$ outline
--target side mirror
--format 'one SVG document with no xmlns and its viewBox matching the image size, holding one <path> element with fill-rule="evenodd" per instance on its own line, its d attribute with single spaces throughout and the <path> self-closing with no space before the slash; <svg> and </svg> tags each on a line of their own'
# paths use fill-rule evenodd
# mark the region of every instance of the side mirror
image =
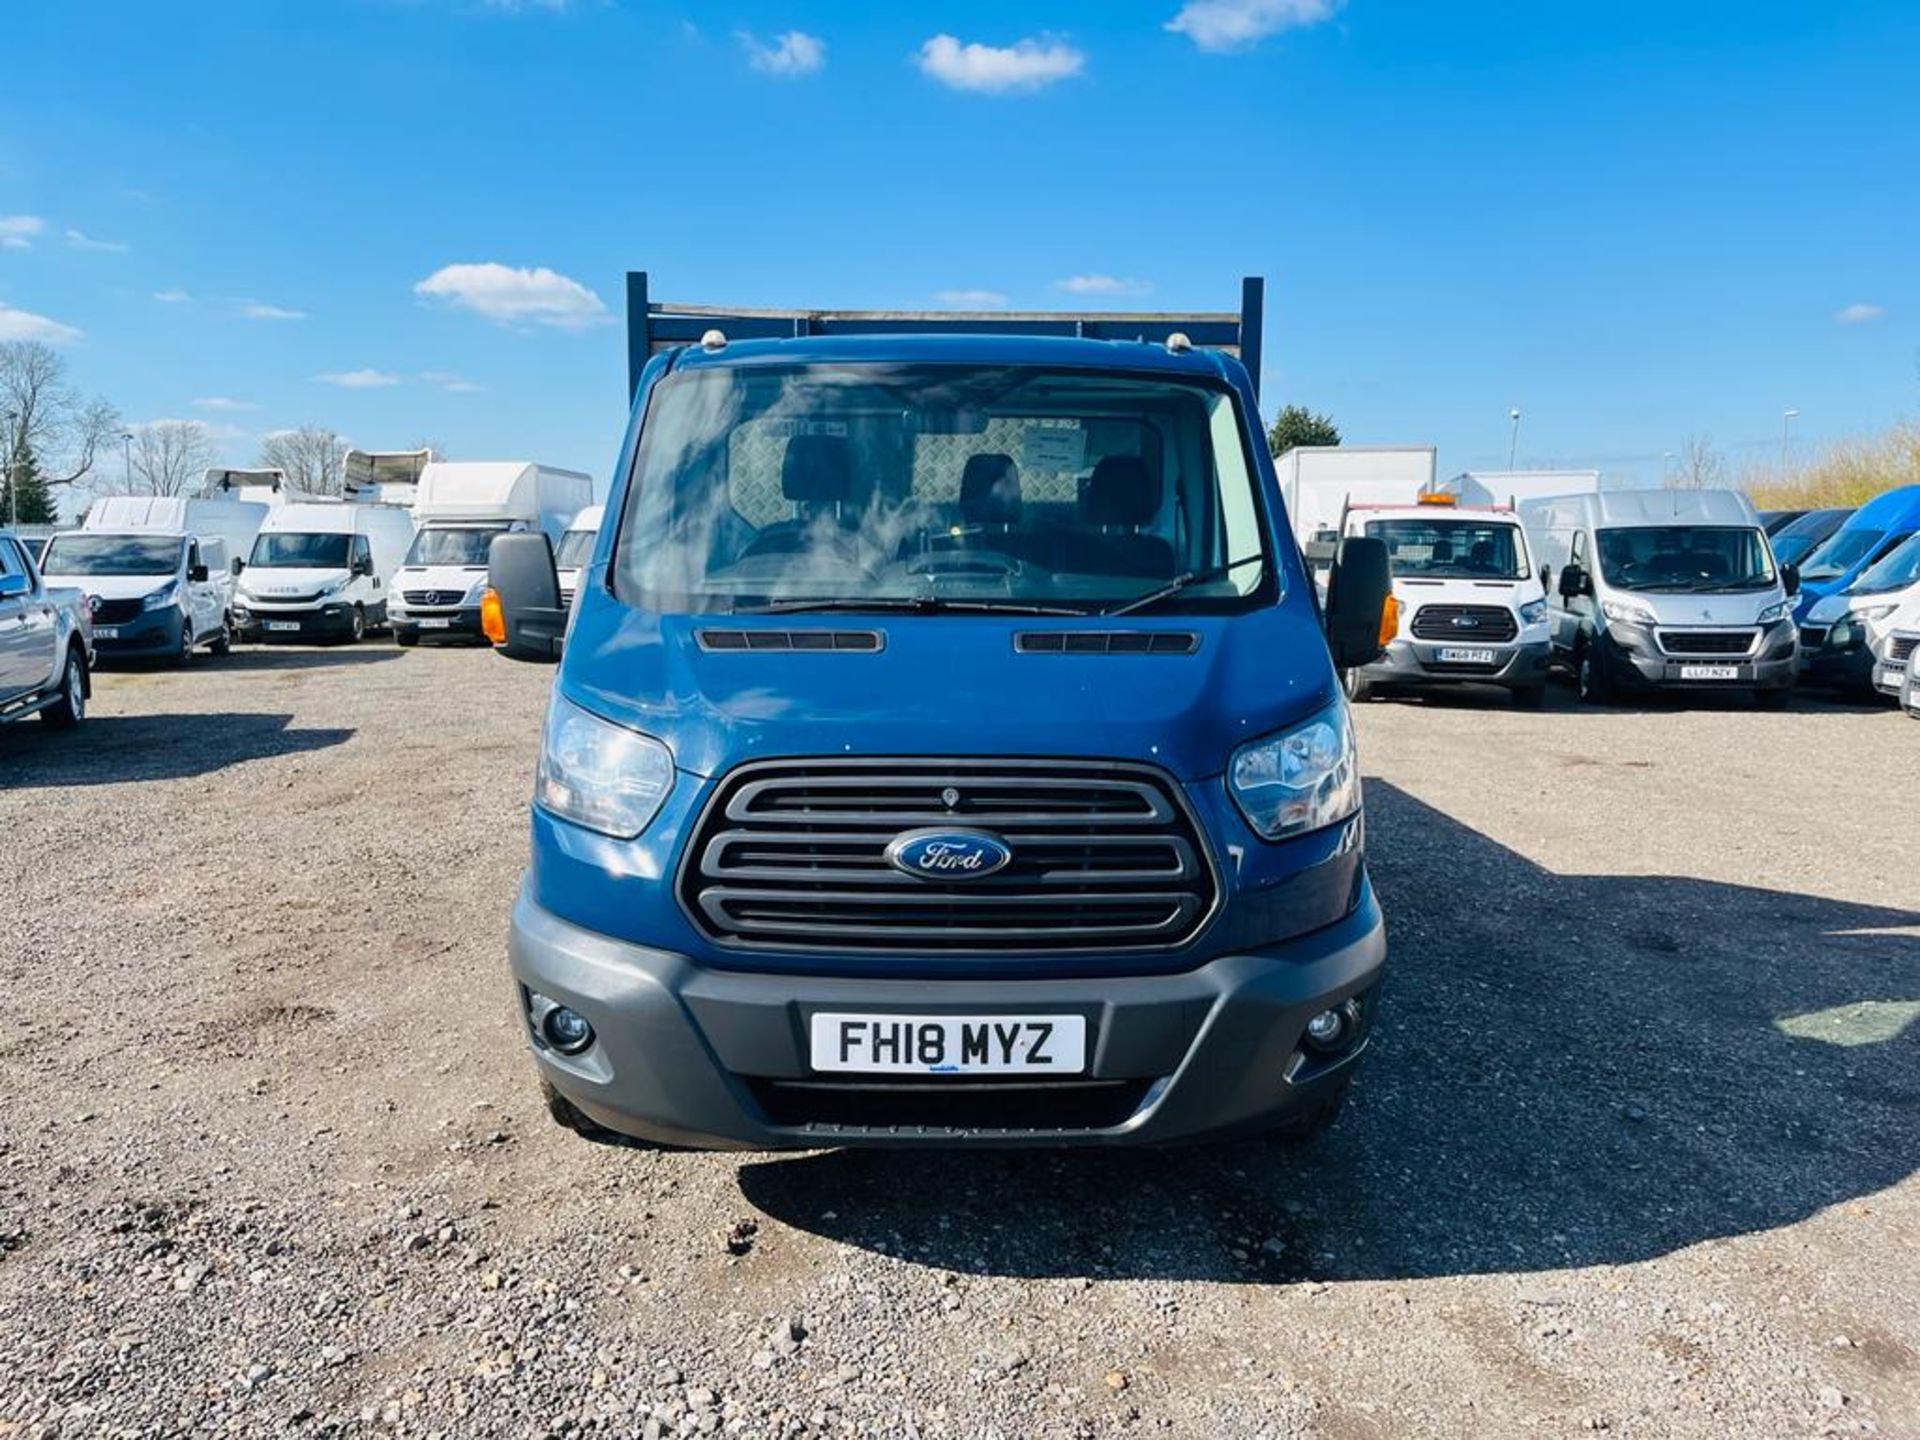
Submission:
<svg viewBox="0 0 1920 1440">
<path fill-rule="evenodd" d="M 230 574 L 236 577 L 240 575 L 245 569 L 246 563 L 242 558 L 236 556 L 231 559 L 229 566 Z"/>
<path fill-rule="evenodd" d="M 1570 599 L 1588 593 L 1588 581 L 1584 569 L 1576 563 L 1570 562 L 1561 569 L 1559 581 L 1559 593 L 1563 598 Z"/>
<path fill-rule="evenodd" d="M 373 561 L 369 558 L 363 558 L 355 561 L 352 567 L 352 574 L 357 577 L 371 577 L 374 572 Z"/>
<path fill-rule="evenodd" d="M 27 593 L 31 588 L 31 582 L 26 575 L 15 573 L 0 574 L 0 599 L 11 599 Z"/>
<path fill-rule="evenodd" d="M 482 626 L 498 653 L 512 659 L 551 664 L 561 657 L 569 614 L 561 605 L 559 582 L 550 540 L 542 530 L 502 534 L 494 539 L 489 550 L 489 594 L 482 606 Z"/>
<path fill-rule="evenodd" d="M 1798 595 L 1801 587 L 1801 578 L 1799 568 L 1796 564 L 1789 562 L 1779 566 L 1781 580 L 1785 594 L 1790 597 Z"/>
<path fill-rule="evenodd" d="M 1337 667 L 1345 671 L 1373 662 L 1383 653 L 1382 616 L 1391 594 L 1389 555 L 1385 541 L 1369 537 L 1349 537 L 1340 541 L 1330 580 L 1326 606 L 1326 623 L 1330 649 Z"/>
<path fill-rule="evenodd" d="M 208 567 L 203 563 L 189 567 L 186 578 L 192 583 L 205 583 L 209 577 Z"/>
<path fill-rule="evenodd" d="M 1540 582 L 1544 590 L 1550 590 L 1551 570 L 1550 565 L 1542 564 L 1539 571 Z"/>
</svg>

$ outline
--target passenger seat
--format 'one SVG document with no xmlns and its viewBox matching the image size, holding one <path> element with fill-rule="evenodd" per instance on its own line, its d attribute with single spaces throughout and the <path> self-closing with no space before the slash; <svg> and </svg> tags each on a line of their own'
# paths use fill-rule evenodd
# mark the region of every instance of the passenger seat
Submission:
<svg viewBox="0 0 1920 1440">
<path fill-rule="evenodd" d="M 1140 528 L 1151 523 L 1161 508 L 1161 488 L 1142 458 L 1117 454 L 1100 459 L 1089 478 L 1080 502 L 1082 524 L 1099 527 L 1099 535 L 1076 535 L 1074 550 L 1085 552 L 1070 568 L 1087 573 L 1110 573 L 1149 578 L 1171 578 L 1175 571 L 1175 554 L 1169 542 L 1156 535 L 1140 533 Z"/>
</svg>

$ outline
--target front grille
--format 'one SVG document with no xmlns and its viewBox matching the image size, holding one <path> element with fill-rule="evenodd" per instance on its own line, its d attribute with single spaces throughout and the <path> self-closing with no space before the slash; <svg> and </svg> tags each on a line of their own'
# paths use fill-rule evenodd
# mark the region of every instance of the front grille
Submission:
<svg viewBox="0 0 1920 1440">
<path fill-rule="evenodd" d="M 426 591 L 402 591 L 402 597 L 407 606 L 457 608 L 465 597 L 465 592 L 428 590 Z"/>
<path fill-rule="evenodd" d="M 1799 638 L 1802 649 L 1818 649 L 1823 645 L 1827 635 L 1828 627 L 1822 626 L 1812 627 L 1802 626 L 1799 631 Z"/>
<path fill-rule="evenodd" d="M 263 594 L 250 597 L 239 597 L 236 602 L 240 604 L 296 606 L 309 605 L 318 601 L 321 597 L 319 591 L 308 593 Z"/>
<path fill-rule="evenodd" d="M 92 619 L 96 624 L 113 625 L 128 623 L 138 618 L 142 612 L 144 603 L 142 597 L 127 599 L 116 599 L 98 598 L 91 602 Z"/>
<path fill-rule="evenodd" d="M 878 1076 L 866 1082 L 802 1082 L 747 1078 L 748 1090 L 771 1124 L 789 1127 L 819 1127 L 832 1130 L 905 1129 L 936 1131 L 1053 1131 L 1107 1129 L 1123 1124 L 1138 1110 L 1152 1086 L 1151 1080 L 1059 1080 L 1039 1083 L 941 1080 L 896 1082 Z"/>
<path fill-rule="evenodd" d="M 1677 655 L 1744 656 L 1752 650 L 1756 631 L 1663 630 L 1658 632 L 1659 643 L 1667 653 Z"/>
<path fill-rule="evenodd" d="M 698 928 L 719 943 L 760 948 L 959 954 L 1084 951 L 1175 947 L 1191 939 L 1213 909 L 1218 887 L 1202 841 L 1172 781 L 1149 767 L 1102 762 L 891 759 L 835 759 L 753 762 L 731 772 L 709 801 L 684 854 L 679 881 L 681 902 Z M 939 880 L 903 873 L 886 862 L 886 847 L 907 831 L 945 827 L 977 829 L 999 837 L 1013 853 L 1009 864 L 987 877 Z"/>
<path fill-rule="evenodd" d="M 1411 632 L 1415 638 L 1428 641 L 1505 642 L 1517 636 L 1517 623 L 1512 612 L 1500 606 L 1423 604 L 1411 622 Z"/>
<path fill-rule="evenodd" d="M 1890 643 L 1885 663 L 1891 666 L 1904 666 L 1912 655 L 1916 647 L 1916 642 L 1920 637 L 1901 635 L 1893 637 Z"/>
</svg>

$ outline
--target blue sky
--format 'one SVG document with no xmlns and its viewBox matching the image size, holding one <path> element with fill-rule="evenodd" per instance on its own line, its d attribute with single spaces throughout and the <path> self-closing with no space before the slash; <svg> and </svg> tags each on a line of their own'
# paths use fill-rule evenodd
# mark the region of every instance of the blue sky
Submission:
<svg viewBox="0 0 1920 1440">
<path fill-rule="evenodd" d="M 1784 408 L 1802 447 L 1920 413 L 1920 5 L 1642 0 L 1587 6 L 1384 0 L 1039 0 L 893 5 L 756 0 L 11 0 L 0 26 L 0 332 L 58 339 L 82 385 L 111 397 L 130 420 L 203 418 L 242 462 L 265 431 L 311 421 L 381 449 L 428 437 L 462 458 L 526 457 L 606 474 L 623 420 L 622 272 L 649 269 L 656 298 L 789 306 L 929 307 L 951 296 L 1029 308 L 1231 308 L 1245 272 L 1270 279 L 1266 407 L 1294 399 L 1332 413 L 1351 442 L 1438 442 L 1444 471 L 1505 463 L 1510 405 L 1522 408 L 1521 462 L 1585 464 L 1652 481 L 1688 435 L 1709 435 L 1737 467 L 1777 455 Z"/>
</svg>

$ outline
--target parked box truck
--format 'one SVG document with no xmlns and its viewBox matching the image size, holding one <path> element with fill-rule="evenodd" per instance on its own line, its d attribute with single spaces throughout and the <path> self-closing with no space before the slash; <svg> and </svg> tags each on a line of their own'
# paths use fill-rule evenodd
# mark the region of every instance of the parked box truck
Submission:
<svg viewBox="0 0 1920 1440">
<path fill-rule="evenodd" d="M 368 451 L 355 448 L 347 451 L 343 461 L 343 497 L 351 501 L 411 508 L 417 501 L 419 476 L 434 459 L 433 450 L 425 448 L 402 451 Z"/>
<path fill-rule="evenodd" d="M 1330 548 L 1340 535 L 1343 517 L 1349 505 L 1382 504 L 1411 505 L 1433 488 L 1436 470 L 1436 447 L 1415 445 L 1293 447 L 1274 460 L 1280 493 L 1294 539 L 1307 551 L 1316 571 L 1323 573 L 1331 558 Z"/>
<path fill-rule="evenodd" d="M 1460 504 L 1471 506 L 1519 506 L 1531 501 L 1571 495 L 1594 493 L 1601 489 L 1601 473 L 1597 470 L 1535 470 L 1468 471 L 1459 473 L 1443 483 L 1441 489 L 1456 496 Z"/>
<path fill-rule="evenodd" d="M 425 636 L 480 635 L 480 602 L 486 586 L 489 548 L 496 536 L 517 531 L 538 531 L 557 544 L 576 515 L 593 501 L 593 481 L 587 474 L 529 462 L 434 462 L 422 468 L 412 515 L 417 531 L 396 578 L 388 615 L 398 644 L 409 647 Z"/>
</svg>

